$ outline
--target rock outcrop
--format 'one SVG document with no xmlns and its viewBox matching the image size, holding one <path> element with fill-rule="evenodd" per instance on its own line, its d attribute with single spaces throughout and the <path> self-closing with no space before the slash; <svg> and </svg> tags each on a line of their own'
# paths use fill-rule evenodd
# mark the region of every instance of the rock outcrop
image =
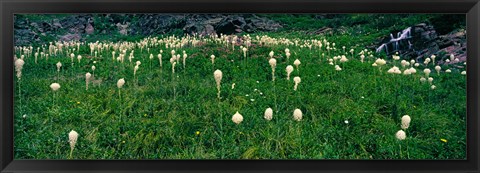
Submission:
<svg viewBox="0 0 480 173">
<path fill-rule="evenodd" d="M 275 31 L 282 27 L 279 23 L 269 19 L 250 14 L 97 14 L 100 16 L 90 15 L 73 15 L 59 19 L 55 19 L 47 21 L 32 22 L 25 18 L 15 20 L 15 45 L 26 45 L 35 42 L 41 42 L 40 37 L 47 36 L 64 41 L 81 40 L 87 35 L 98 34 L 109 34 L 152 36 L 170 33 L 198 34 L 202 35 L 221 34 L 233 34 L 245 32 L 249 33 L 259 31 Z"/>
</svg>

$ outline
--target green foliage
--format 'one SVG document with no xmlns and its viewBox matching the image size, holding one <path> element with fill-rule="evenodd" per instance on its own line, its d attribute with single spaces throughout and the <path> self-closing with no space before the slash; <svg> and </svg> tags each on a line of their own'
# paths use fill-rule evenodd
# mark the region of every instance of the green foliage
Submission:
<svg viewBox="0 0 480 173">
<path fill-rule="evenodd" d="M 357 38 L 350 35 L 320 36 L 308 36 L 297 33 L 288 34 L 280 32 L 271 34 L 277 37 L 328 39 L 337 42 L 337 51 L 329 53 L 323 50 L 294 47 L 288 47 L 293 54 L 288 61 L 284 54 L 285 46 L 263 46 L 256 43 L 249 50 L 245 59 L 239 47 L 233 48 L 211 42 L 198 47 L 187 46 L 176 50 L 179 55 L 184 49 L 188 55 L 185 69 L 180 61 L 173 76 L 169 60 L 171 49 L 166 49 L 164 44 L 149 49 L 155 58 L 151 61 L 146 49 L 135 48 L 133 63 L 128 61 L 128 53 L 124 64 L 112 60 L 111 50 L 101 51 L 97 57 L 91 56 L 88 46 L 84 45 L 79 53 L 84 57 L 79 64 L 75 58 L 73 67 L 68 56 L 61 55 L 40 59 L 36 65 L 31 57 L 26 57 L 21 84 L 22 96 L 18 96 L 19 83 L 15 82 L 14 155 L 16 159 L 66 159 L 69 154 L 68 134 L 72 129 L 80 133 L 73 155 L 74 159 L 466 159 L 466 79 L 455 66 L 444 65 L 442 69 L 452 68 L 452 73 L 442 73 L 438 76 L 430 65 L 436 89 L 431 91 L 429 83 L 420 83 L 419 78 L 424 75 L 419 68 L 417 74 L 409 76 L 387 74 L 386 70 L 394 65 L 401 67 L 398 62 L 390 62 L 380 70 L 371 66 L 375 58 L 366 58 L 364 63 L 360 62 L 358 53 L 363 47 L 348 41 Z M 354 57 L 347 53 L 349 61 L 344 63 L 336 62 L 343 70 L 338 72 L 328 63 L 327 58 L 343 54 L 342 45 L 355 49 Z M 407 139 L 399 142 L 394 135 L 400 128 L 400 117 L 406 114 L 412 117 L 411 127 L 406 130 Z M 216 68 L 222 70 L 221 99 L 217 99 L 213 72 Z M 268 62 L 268 53 L 273 50 L 277 61 L 275 82 L 272 81 L 271 68 Z M 298 58 L 302 64 L 293 72 L 290 80 L 286 80 L 285 68 Z M 85 91 L 85 72 L 91 72 L 91 65 L 96 65 L 95 75 L 89 85 L 89 89 Z M 237 126 L 231 119 L 236 110 L 243 115 L 244 121 Z M 301 109 L 304 115 L 301 122 L 294 121 L 292 115 L 295 108 Z M 264 110 L 269 107 L 274 110 L 273 119 L 267 122 L 263 117 Z M 302 80 L 297 91 L 292 90 L 294 76 L 300 76 Z M 48 86 L 54 82 L 60 83 L 61 87 L 55 94 Z M 156 55 L 163 49 L 163 67 L 161 68 Z M 126 84 L 119 90 L 116 85 L 119 78 L 125 78 Z M 142 63 L 134 79 L 133 71 L 136 60 Z M 63 65 L 58 79 L 55 65 L 59 60 Z M 107 39 L 107 36 L 98 35 L 94 40 Z M 212 54 L 217 57 L 213 66 L 210 59 Z M 327 53 L 323 58 L 320 53 Z"/>
</svg>

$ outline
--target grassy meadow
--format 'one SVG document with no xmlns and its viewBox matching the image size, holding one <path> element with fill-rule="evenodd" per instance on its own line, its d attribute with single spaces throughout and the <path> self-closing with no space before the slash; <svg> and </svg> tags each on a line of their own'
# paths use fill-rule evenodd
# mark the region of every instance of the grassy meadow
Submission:
<svg viewBox="0 0 480 173">
<path fill-rule="evenodd" d="M 24 60 L 20 78 L 15 77 L 14 120 L 14 159 L 466 159 L 466 79 L 464 63 L 437 64 L 439 59 L 449 59 L 450 55 L 438 55 L 428 63 L 397 60 L 364 47 L 346 43 L 346 35 L 308 36 L 284 33 L 258 33 L 249 35 L 211 37 L 189 36 L 163 36 L 142 38 L 134 41 L 54 42 L 50 44 L 16 47 L 16 58 Z M 403 128 L 406 138 L 396 135 L 402 128 L 402 118 L 405 114 L 412 118 L 407 128 Z M 221 70 L 220 98 L 217 97 L 217 84 L 213 74 L 215 70 Z M 72 148 L 69 133 L 73 130 L 79 134 Z M 235 124 L 231 117 L 238 111 L 244 120 Z M 271 120 L 265 118 L 266 108 L 270 108 L 274 111 Z M 291 64 L 294 69 L 288 81 L 286 67 Z M 53 83 L 59 83 L 60 87 L 56 92 L 49 86 Z M 295 109 L 301 110 L 302 118 L 294 117 Z M 116 84 L 123 78 L 125 83 L 120 89 Z M 295 91 L 295 77 L 301 78 Z M 399 68 L 400 74 L 395 74 L 394 66 Z M 427 76 L 424 69 L 430 69 L 431 73 Z M 274 67 L 270 62 L 272 58 L 276 60 Z M 301 61 L 299 66 L 294 65 L 295 60 Z M 441 68 L 438 72 L 434 69 L 437 65 Z M 86 73 L 92 76 L 87 80 Z M 287 59 L 286 48 L 290 55 Z M 383 59 L 387 64 L 381 65 Z M 59 61 L 62 65 L 56 68 Z M 211 55 L 215 56 L 213 63 Z"/>
</svg>

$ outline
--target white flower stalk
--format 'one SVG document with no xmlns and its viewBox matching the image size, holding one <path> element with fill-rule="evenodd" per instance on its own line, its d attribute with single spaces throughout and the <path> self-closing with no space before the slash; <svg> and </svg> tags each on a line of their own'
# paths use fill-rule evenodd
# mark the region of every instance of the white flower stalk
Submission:
<svg viewBox="0 0 480 173">
<path fill-rule="evenodd" d="M 364 61 L 365 55 L 362 54 L 360 57 L 361 59 L 362 64 Z"/>
<path fill-rule="evenodd" d="M 434 90 L 436 89 L 436 86 L 435 85 L 431 85 L 431 89 Z"/>
<path fill-rule="evenodd" d="M 93 76 L 92 74 L 93 78 L 95 73 L 96 68 L 93 64 L 93 66 L 91 68 L 93 72 Z M 95 60 L 94 63 L 96 63 Z"/>
<path fill-rule="evenodd" d="M 59 72 L 61 67 L 62 67 L 62 63 L 61 62 L 57 62 L 56 64 L 57 70 L 57 72 Z"/>
<path fill-rule="evenodd" d="M 141 62 L 140 61 L 136 61 L 136 66 L 142 65 L 141 64 Z"/>
<path fill-rule="evenodd" d="M 20 81 L 22 76 L 22 71 L 24 63 L 25 64 L 24 60 L 20 59 L 18 59 L 15 61 L 15 65 L 16 75 L 18 79 L 18 81 Z"/>
<path fill-rule="evenodd" d="M 115 56 L 116 52 L 114 51 L 112 51 L 112 60 L 114 61 L 115 60 Z"/>
<path fill-rule="evenodd" d="M 242 49 L 244 57 L 245 59 L 247 55 L 246 56 L 247 50 L 246 46 L 245 48 L 244 46 Z"/>
<path fill-rule="evenodd" d="M 402 60 L 401 63 L 402 67 L 405 68 L 406 67 L 408 62 L 406 60 Z"/>
<path fill-rule="evenodd" d="M 425 65 L 428 65 L 430 63 L 431 59 L 430 58 L 426 58 L 424 62 Z"/>
<path fill-rule="evenodd" d="M 243 120 L 243 116 L 237 111 L 232 117 L 232 121 L 236 124 L 240 124 Z"/>
<path fill-rule="evenodd" d="M 448 69 L 444 71 L 447 73 L 451 73 L 451 71 L 452 70 Z"/>
<path fill-rule="evenodd" d="M 117 86 L 119 89 L 122 88 L 125 83 L 125 82 L 124 78 L 122 78 L 117 81 Z"/>
<path fill-rule="evenodd" d="M 82 56 L 80 55 L 77 56 L 78 63 L 80 63 L 80 62 L 82 58 Z"/>
<path fill-rule="evenodd" d="M 297 58 L 294 62 L 295 67 L 296 65 L 297 70 L 299 70 L 299 66 L 301 63 Z"/>
<path fill-rule="evenodd" d="M 431 85 L 434 79 L 431 77 L 430 78 L 429 76 L 428 81 Z"/>
<path fill-rule="evenodd" d="M 411 121 L 411 117 L 408 115 L 404 115 L 401 119 L 401 127 L 403 130 L 408 129 Z"/>
<path fill-rule="evenodd" d="M 136 65 L 134 68 L 134 79 L 136 77 L 136 73 L 139 68 L 139 65 Z"/>
<path fill-rule="evenodd" d="M 420 64 L 419 63 L 415 63 L 414 65 L 415 67 L 419 67 Z"/>
<path fill-rule="evenodd" d="M 426 78 L 422 77 L 420 78 L 420 82 L 423 82 L 421 83 L 426 82 Z"/>
<path fill-rule="evenodd" d="M 404 70 L 403 74 L 406 75 L 411 75 L 412 74 L 410 70 L 411 69 L 408 69 Z"/>
<path fill-rule="evenodd" d="M 431 55 L 431 58 L 434 65 L 435 63 L 436 55 Z"/>
<path fill-rule="evenodd" d="M 71 150 L 70 153 L 70 159 L 72 158 L 72 154 L 78 139 L 78 135 L 79 136 L 77 132 L 73 130 L 69 133 L 68 137 L 69 135 L 69 142 Z"/>
<path fill-rule="evenodd" d="M 57 91 L 61 86 L 57 83 L 52 83 L 50 86 L 50 87 L 53 91 Z"/>
<path fill-rule="evenodd" d="M 223 75 L 222 71 L 221 71 L 217 69 L 214 73 L 214 78 L 216 82 L 217 90 L 217 98 L 220 99 L 220 94 L 221 82 Z"/>
<path fill-rule="evenodd" d="M 88 90 L 89 82 L 92 75 L 91 74 L 87 72 L 86 75 L 86 90 Z"/>
<path fill-rule="evenodd" d="M 274 54 L 274 52 L 272 50 L 269 54 L 269 57 L 272 58 L 273 58 Z"/>
<path fill-rule="evenodd" d="M 452 62 L 455 58 L 454 54 L 450 54 L 450 59 Z"/>
<path fill-rule="evenodd" d="M 462 75 L 466 75 L 466 71 L 462 71 L 461 73 Z"/>
<path fill-rule="evenodd" d="M 275 58 L 271 58 L 269 61 L 269 63 L 272 69 L 272 81 L 275 81 L 275 70 L 276 64 L 277 62 Z"/>
<path fill-rule="evenodd" d="M 391 74 L 401 74 L 402 73 L 398 67 L 394 66 L 395 67 L 390 68 L 387 72 Z"/>
<path fill-rule="evenodd" d="M 409 69 L 412 74 L 416 74 L 417 71 L 416 70 L 414 67 L 412 67 Z"/>
<path fill-rule="evenodd" d="M 405 140 L 406 138 L 406 134 L 403 130 L 399 130 L 395 135 L 398 140 Z"/>
<path fill-rule="evenodd" d="M 444 61 L 447 63 L 450 63 L 452 61 L 448 59 Z"/>
<path fill-rule="evenodd" d="M 377 67 L 379 65 L 374 62 L 372 65 L 373 67 Z"/>
<path fill-rule="evenodd" d="M 186 62 L 186 58 L 189 56 L 185 53 L 183 55 L 183 63 L 182 61 L 183 65 L 184 70 L 186 66 L 186 64 L 185 66 Z"/>
<path fill-rule="evenodd" d="M 177 63 L 176 62 L 172 62 L 172 75 L 176 74 L 175 73 L 175 66 Z"/>
<path fill-rule="evenodd" d="M 160 68 L 162 68 L 162 54 L 158 54 L 157 56 L 159 60 Z"/>
<path fill-rule="evenodd" d="M 24 60 L 20 59 L 18 59 L 14 62 L 16 73 L 18 83 L 19 99 L 21 104 L 21 81 L 23 65 L 25 64 Z"/>
<path fill-rule="evenodd" d="M 301 121 L 303 116 L 303 114 L 301 110 L 299 109 L 295 109 L 293 113 L 293 116 L 294 120 L 299 121 Z"/>
<path fill-rule="evenodd" d="M 342 69 L 339 65 L 335 65 L 335 70 L 337 71 L 341 71 Z"/>
<path fill-rule="evenodd" d="M 117 86 L 119 93 L 118 91 L 119 95 L 119 98 L 121 98 L 121 92 L 120 94 L 121 90 L 120 89 L 122 88 L 125 83 L 125 82 L 124 78 L 122 78 L 117 81 Z"/>
<path fill-rule="evenodd" d="M 231 87 L 232 91 L 235 87 L 235 83 L 232 83 Z"/>
<path fill-rule="evenodd" d="M 429 75 L 431 72 L 431 70 L 427 68 L 428 69 L 424 69 L 425 76 L 428 77 L 429 77 Z"/>
<path fill-rule="evenodd" d="M 435 69 L 438 75 L 440 74 L 441 67 L 437 65 L 436 67 L 435 65 Z"/>
<path fill-rule="evenodd" d="M 393 60 L 399 60 L 400 58 L 400 56 L 396 55 L 392 55 Z"/>
<path fill-rule="evenodd" d="M 50 87 L 54 93 L 53 102 L 54 106 L 55 105 L 55 101 L 57 96 L 56 97 L 56 92 L 59 88 L 60 90 L 60 84 L 56 83 L 52 83 L 50 86 Z"/>
<path fill-rule="evenodd" d="M 382 66 L 386 64 L 386 61 L 383 59 L 377 59 L 375 62 L 377 65 Z"/>
<path fill-rule="evenodd" d="M 348 61 L 348 60 L 345 55 L 342 55 L 341 59 L 340 57 L 340 62 L 342 62 L 343 63 Z"/>
<path fill-rule="evenodd" d="M 264 116 L 265 119 L 269 121 L 272 120 L 273 116 L 273 110 L 271 108 L 267 108 L 265 111 Z"/>
<path fill-rule="evenodd" d="M 289 65 L 286 67 L 287 76 L 287 80 L 289 80 L 290 79 L 290 75 L 293 71 L 294 70 L 293 66 Z"/>
<path fill-rule="evenodd" d="M 37 61 L 39 53 L 37 52 L 34 54 L 35 58 L 35 64 L 37 64 Z"/>
<path fill-rule="evenodd" d="M 295 83 L 294 86 L 294 91 L 296 91 L 299 83 L 301 82 L 301 78 L 297 76 L 295 77 L 293 78 L 295 79 L 293 79 Z"/>
<path fill-rule="evenodd" d="M 210 56 L 211 60 L 213 66 L 215 62 L 215 55 L 212 55 Z"/>
</svg>

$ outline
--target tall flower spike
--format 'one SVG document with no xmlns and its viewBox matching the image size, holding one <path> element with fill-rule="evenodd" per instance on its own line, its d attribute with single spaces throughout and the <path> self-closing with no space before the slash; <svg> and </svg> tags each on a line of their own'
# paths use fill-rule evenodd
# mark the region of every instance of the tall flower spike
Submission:
<svg viewBox="0 0 480 173">
<path fill-rule="evenodd" d="M 294 78 L 294 83 L 295 81 L 294 89 L 296 92 L 299 83 L 301 82 L 301 78 L 297 76 L 295 77 Z"/>
<path fill-rule="evenodd" d="M 50 87 L 53 91 L 57 91 L 60 87 L 61 86 L 57 83 L 52 83 L 50 86 Z"/>
<path fill-rule="evenodd" d="M 214 73 L 214 80 L 215 78 L 218 93 L 217 94 L 217 98 L 221 99 L 220 98 L 220 92 L 221 82 L 223 75 L 222 71 L 221 71 L 217 69 Z"/>
<path fill-rule="evenodd" d="M 236 124 L 240 124 L 243 120 L 243 116 L 237 111 L 232 117 L 232 121 Z"/>
<path fill-rule="evenodd" d="M 406 128 L 407 130 L 410 124 L 411 120 L 411 119 L 409 115 L 404 115 L 401 119 L 401 128 L 405 130 Z"/>
<path fill-rule="evenodd" d="M 396 134 L 397 135 L 395 135 L 398 140 L 405 140 L 406 138 L 406 134 L 403 130 L 399 130 Z"/>
<path fill-rule="evenodd" d="M 275 74 L 274 76 L 275 73 L 276 61 L 277 63 L 276 59 L 272 58 L 269 60 L 269 63 L 272 69 L 272 81 L 275 81 Z"/>
<path fill-rule="evenodd" d="M 267 108 L 265 111 L 264 116 L 265 119 L 269 121 L 273 118 L 273 110 L 271 108 Z"/>
<path fill-rule="evenodd" d="M 295 109 L 293 115 L 294 120 L 299 121 L 301 121 L 303 116 L 303 114 L 301 110 L 299 109 Z"/>
<path fill-rule="evenodd" d="M 287 76 L 287 80 L 291 79 L 290 78 L 291 71 L 292 73 L 294 69 L 293 70 L 293 66 L 289 65 L 286 67 Z"/>
</svg>

